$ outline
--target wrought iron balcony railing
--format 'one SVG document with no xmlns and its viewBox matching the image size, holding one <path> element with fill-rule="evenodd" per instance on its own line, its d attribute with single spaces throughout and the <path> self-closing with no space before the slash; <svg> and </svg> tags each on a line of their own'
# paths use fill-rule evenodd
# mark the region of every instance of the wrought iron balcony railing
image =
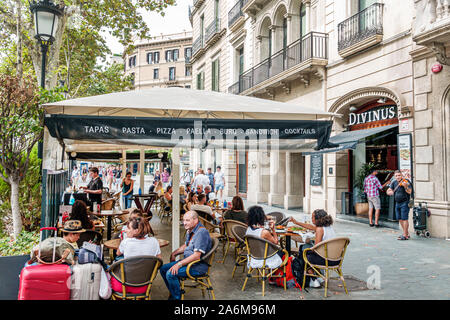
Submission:
<svg viewBox="0 0 450 320">
<path fill-rule="evenodd" d="M 195 55 L 202 47 L 203 49 L 203 40 L 201 36 L 200 36 L 193 42 L 192 49 L 192 55 Z"/>
<path fill-rule="evenodd" d="M 316 32 L 312 32 L 308 34 L 289 45 L 240 75 L 238 82 L 229 87 L 228 91 L 231 93 L 240 93 L 253 87 L 262 82 L 309 59 L 328 59 L 328 34 Z"/>
<path fill-rule="evenodd" d="M 374 35 L 383 35 L 383 4 L 379 3 L 376 3 L 356 14 L 344 21 L 338 24 L 338 50 L 340 51 L 345 49 Z"/>
<path fill-rule="evenodd" d="M 220 20 L 218 19 L 214 19 L 214 21 L 206 28 L 205 35 L 205 42 L 207 42 L 216 34 L 220 32 Z"/>
<path fill-rule="evenodd" d="M 228 13 L 228 27 L 232 26 L 236 21 L 239 17 L 243 16 L 242 8 L 244 1 L 245 0 L 238 0 L 231 10 Z"/>
</svg>

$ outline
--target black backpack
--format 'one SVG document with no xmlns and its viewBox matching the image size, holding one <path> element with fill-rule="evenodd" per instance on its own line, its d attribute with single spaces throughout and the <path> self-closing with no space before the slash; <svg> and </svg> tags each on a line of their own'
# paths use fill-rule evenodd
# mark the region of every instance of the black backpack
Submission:
<svg viewBox="0 0 450 320">
<path fill-rule="evenodd" d="M 303 279 L 304 275 L 305 263 L 302 256 L 296 256 L 292 261 L 292 272 L 298 284 L 298 285 L 303 286 Z M 312 278 L 307 276 L 305 279 L 305 283 L 304 287 L 306 292 L 309 286 L 310 280 Z"/>
</svg>

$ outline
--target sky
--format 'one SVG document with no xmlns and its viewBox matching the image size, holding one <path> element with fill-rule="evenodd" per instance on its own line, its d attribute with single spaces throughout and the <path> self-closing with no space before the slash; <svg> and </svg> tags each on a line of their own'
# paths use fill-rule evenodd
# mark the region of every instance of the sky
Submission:
<svg viewBox="0 0 450 320">
<path fill-rule="evenodd" d="M 188 15 L 188 6 L 193 2 L 190 0 L 177 0 L 177 4 L 173 6 L 169 6 L 165 11 L 165 16 L 163 17 L 159 14 L 155 12 L 143 12 L 144 19 L 149 27 L 151 36 L 161 35 L 161 33 L 165 34 L 169 34 L 192 30 Z M 123 50 L 123 46 L 113 37 L 107 32 L 102 33 L 106 39 L 107 43 L 113 54 L 122 54 Z"/>
</svg>

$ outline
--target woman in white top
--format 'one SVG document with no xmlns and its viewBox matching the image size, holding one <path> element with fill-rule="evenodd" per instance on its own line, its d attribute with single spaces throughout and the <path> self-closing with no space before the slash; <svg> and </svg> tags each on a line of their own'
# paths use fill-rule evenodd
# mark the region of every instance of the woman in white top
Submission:
<svg viewBox="0 0 450 320">
<path fill-rule="evenodd" d="M 302 223 L 297 221 L 291 217 L 289 221 L 293 222 L 295 224 L 310 230 L 315 231 L 315 242 L 316 244 L 336 237 L 335 231 L 332 227 L 333 221 L 332 217 L 328 215 L 326 211 L 321 209 L 316 209 L 312 214 L 312 225 L 310 224 Z M 310 263 L 318 265 L 325 265 L 325 259 L 313 251 L 307 252 L 307 258 Z M 310 282 L 310 286 L 316 287 L 320 286 L 321 278 L 318 279 Z M 313 245 L 305 244 L 307 245 L 302 245 L 299 251 L 299 256 L 303 257 L 303 250 Z M 332 261 L 328 260 L 328 265 L 331 266 L 339 264 L 339 262 Z M 307 270 L 308 274 L 312 274 L 312 270 Z"/>
<path fill-rule="evenodd" d="M 275 226 L 273 221 L 269 221 L 269 230 L 264 229 L 264 222 L 267 218 L 261 206 L 251 206 L 248 211 L 248 227 L 245 235 L 250 235 L 262 238 L 271 242 L 278 245 L 278 239 L 277 235 L 275 231 Z M 269 268 L 276 268 L 281 265 L 282 261 L 280 254 L 276 254 L 266 260 L 266 266 Z M 248 267 L 257 268 L 262 268 L 264 260 L 260 259 L 248 259 Z"/>
<path fill-rule="evenodd" d="M 155 256 L 162 259 L 160 247 L 158 242 L 156 238 L 148 236 L 150 232 L 150 226 L 148 222 L 145 218 L 140 217 L 136 217 L 131 219 L 128 224 L 127 232 L 127 237 L 121 242 L 118 250 L 117 251 L 117 255 L 123 255 L 125 259 L 135 256 L 144 255 L 148 255 Z"/>
</svg>

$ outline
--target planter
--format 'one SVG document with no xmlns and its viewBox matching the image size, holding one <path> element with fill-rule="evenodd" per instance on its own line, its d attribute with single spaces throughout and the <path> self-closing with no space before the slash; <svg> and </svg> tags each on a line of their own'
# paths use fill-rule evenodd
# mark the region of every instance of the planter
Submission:
<svg viewBox="0 0 450 320">
<path fill-rule="evenodd" d="M 365 203 L 355 203 L 354 209 L 355 207 L 355 213 L 358 215 L 363 215 L 368 214 L 369 210 L 369 206 L 368 202 L 363 202 Z"/>
<path fill-rule="evenodd" d="M 18 295 L 19 283 L 19 276 L 23 267 L 30 257 L 29 255 L 22 255 L 20 256 L 12 256 L 0 257 L 0 300 L 17 300 Z"/>
</svg>

